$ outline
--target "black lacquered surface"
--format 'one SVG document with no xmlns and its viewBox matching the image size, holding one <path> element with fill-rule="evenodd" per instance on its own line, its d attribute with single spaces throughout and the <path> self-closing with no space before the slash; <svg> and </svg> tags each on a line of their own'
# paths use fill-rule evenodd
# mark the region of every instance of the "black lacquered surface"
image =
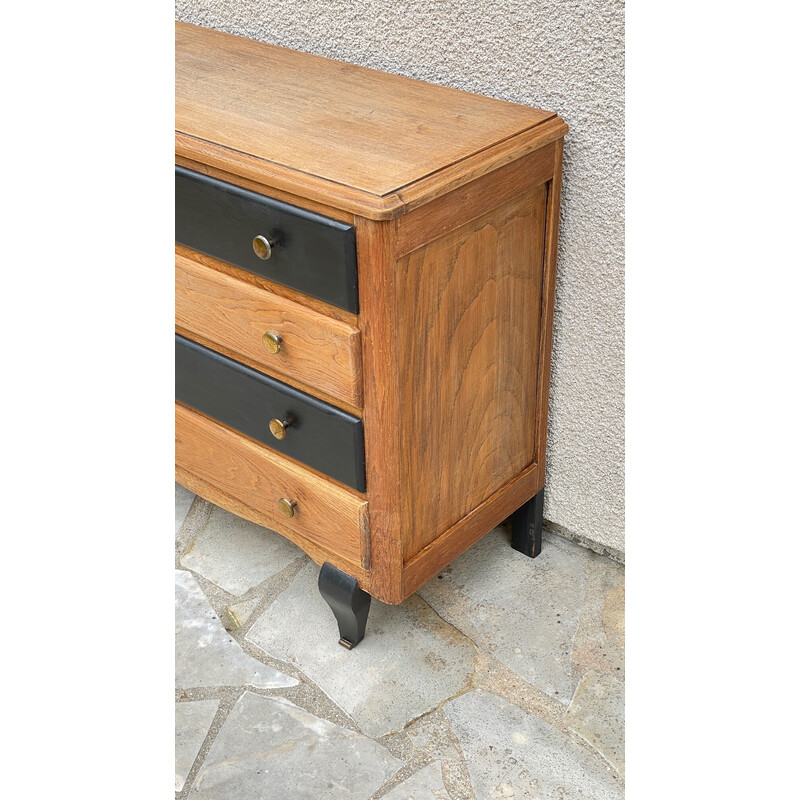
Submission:
<svg viewBox="0 0 800 800">
<path fill-rule="evenodd" d="M 359 418 L 267 376 L 181 336 L 176 335 L 175 365 L 176 383 L 176 400 L 206 415 L 359 491 L 365 491 L 363 424 Z M 292 421 L 283 440 L 276 439 L 268 430 L 272 418 Z"/>
<path fill-rule="evenodd" d="M 255 193 L 198 173 L 175 166 L 176 242 L 355 313 L 358 309 L 355 233 L 352 226 Z M 260 260 L 253 248 L 253 239 L 260 235 L 275 243 L 269 260 Z"/>
</svg>

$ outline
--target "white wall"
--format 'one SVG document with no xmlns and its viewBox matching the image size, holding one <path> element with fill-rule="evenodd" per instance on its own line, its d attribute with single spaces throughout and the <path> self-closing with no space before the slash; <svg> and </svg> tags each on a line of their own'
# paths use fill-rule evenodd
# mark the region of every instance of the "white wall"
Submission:
<svg viewBox="0 0 800 800">
<path fill-rule="evenodd" d="M 566 140 L 551 390 L 545 517 L 569 535 L 624 552 L 624 5 L 622 0 L 444 0 L 438 2 L 311 0 L 176 0 L 176 19 L 292 48 L 557 112 L 571 127 Z"/>
</svg>

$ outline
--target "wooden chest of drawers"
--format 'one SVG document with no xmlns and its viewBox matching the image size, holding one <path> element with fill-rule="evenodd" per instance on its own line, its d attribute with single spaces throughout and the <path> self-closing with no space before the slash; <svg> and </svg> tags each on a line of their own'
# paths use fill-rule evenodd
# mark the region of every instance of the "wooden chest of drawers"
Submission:
<svg viewBox="0 0 800 800">
<path fill-rule="evenodd" d="M 320 589 L 334 612 L 346 647 L 363 638 L 370 597 L 398 604 L 496 525 L 511 517 L 513 547 L 536 556 L 540 539 L 563 137 L 568 128 L 555 114 L 287 50 L 176 22 L 176 474 L 178 482 L 217 505 L 283 534 L 321 564 Z"/>
</svg>

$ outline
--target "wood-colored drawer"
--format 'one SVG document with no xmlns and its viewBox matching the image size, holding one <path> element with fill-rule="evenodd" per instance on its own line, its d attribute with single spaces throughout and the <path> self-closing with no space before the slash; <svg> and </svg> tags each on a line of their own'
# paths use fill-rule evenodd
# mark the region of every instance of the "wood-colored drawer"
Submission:
<svg viewBox="0 0 800 800">
<path fill-rule="evenodd" d="M 197 263 L 176 253 L 175 291 L 176 295 L 176 326 L 262 367 L 268 372 L 357 408 L 362 408 L 362 378 L 360 334 L 358 328 L 320 314 L 292 301 Z M 278 352 L 270 352 L 264 339 L 266 333 L 280 338 Z"/>
<path fill-rule="evenodd" d="M 332 483 L 225 427 L 176 402 L 175 432 L 176 440 L 175 454 L 177 467 L 211 485 L 255 513 L 247 515 L 260 524 L 271 528 L 303 546 L 307 540 L 353 564 L 366 568 L 369 562 L 369 541 L 368 504 L 357 495 Z M 294 503 L 291 516 L 286 516 L 282 510 L 287 504 L 282 501 Z"/>
<path fill-rule="evenodd" d="M 363 424 L 361 419 L 186 338 L 175 334 L 175 399 L 238 431 L 359 491 L 365 491 L 365 474 Z"/>
<path fill-rule="evenodd" d="M 175 165 L 176 241 L 184 245 L 352 312 L 358 313 L 358 287 L 356 263 L 355 234 L 353 226 Z M 272 247 L 266 248 L 263 242 L 269 242 Z"/>
</svg>

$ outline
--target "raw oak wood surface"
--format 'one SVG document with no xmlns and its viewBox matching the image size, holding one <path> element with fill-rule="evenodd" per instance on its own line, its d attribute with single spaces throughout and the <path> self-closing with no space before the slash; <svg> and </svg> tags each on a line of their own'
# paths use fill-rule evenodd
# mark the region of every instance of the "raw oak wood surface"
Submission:
<svg viewBox="0 0 800 800">
<path fill-rule="evenodd" d="M 255 287 L 226 274 L 208 268 L 180 255 L 176 255 L 176 323 L 180 328 L 217 345 L 280 378 L 288 378 L 314 393 L 314 388 L 353 407 L 359 408 L 362 402 L 360 335 L 358 329 L 315 312 L 285 298 Z M 279 335 L 282 340 L 278 354 L 269 353 L 262 342 L 262 335 L 269 332 Z"/>
<path fill-rule="evenodd" d="M 394 195 L 401 204 L 399 208 L 391 207 L 386 216 L 395 217 L 418 208 L 494 171 L 499 169 L 521 157 L 563 138 L 568 128 L 559 117 L 554 117 L 529 130 L 512 137 L 452 164 L 400 190 Z"/>
<path fill-rule="evenodd" d="M 292 288 L 239 268 L 200 252 L 176 243 L 175 248 L 176 257 L 182 257 L 228 275 L 239 281 L 247 283 L 277 296 L 286 298 L 297 304 L 310 309 L 330 318 L 341 321 L 352 327 L 358 327 L 358 315 L 341 308 L 304 294 Z"/>
<path fill-rule="evenodd" d="M 544 486 L 544 469 L 538 464 L 533 464 L 447 530 L 404 564 L 403 596 L 407 597 L 435 575 L 488 532 L 501 523 L 518 508 Z"/>
<path fill-rule="evenodd" d="M 555 145 L 551 144 L 481 177 L 462 187 L 398 218 L 395 222 L 395 255 L 399 257 L 438 237 L 486 212 L 514 198 L 528 189 L 548 181 L 553 174 Z"/>
<path fill-rule="evenodd" d="M 542 184 L 401 258 L 397 264 L 398 295 L 404 298 L 398 328 L 398 359 L 401 417 L 400 463 L 404 492 L 401 520 L 406 561 L 534 462 L 536 394 L 546 190 Z"/>
<path fill-rule="evenodd" d="M 459 173 L 477 175 L 485 165 L 515 157 L 540 144 L 551 129 L 537 130 L 545 122 L 557 120 L 553 113 L 289 50 L 183 23 L 176 23 L 176 153 L 257 181 L 259 170 L 283 191 L 291 191 L 292 178 L 305 188 L 298 193 L 315 201 L 314 193 L 326 190 L 343 206 L 370 216 L 385 217 L 442 189 L 436 173 L 468 159 L 475 161 Z M 515 139 L 510 155 L 502 145 L 509 139 Z M 451 185 L 459 176 L 450 173 L 444 183 Z"/>
<path fill-rule="evenodd" d="M 291 540 L 298 535 L 310 540 L 350 562 L 361 565 L 368 563 L 368 525 L 367 504 L 361 496 L 323 479 L 265 447 L 176 402 L 175 413 L 176 466 L 218 489 L 259 514 L 259 523 L 279 532 Z M 282 497 L 297 502 L 296 514 L 290 518 L 283 516 L 277 503 Z"/>
<path fill-rule="evenodd" d="M 405 300 L 398 297 L 394 265 L 392 223 L 356 218 L 357 251 L 359 255 L 359 294 L 361 306 L 362 355 L 363 359 L 365 452 L 367 489 L 370 511 L 373 595 L 386 602 L 397 603 L 402 602 L 403 537 L 400 507 L 403 503 L 401 467 L 399 457 L 403 434 L 400 424 L 400 392 L 396 334 L 398 326 L 399 305 Z"/>
<path fill-rule="evenodd" d="M 201 478 L 176 464 L 175 471 L 175 481 L 203 499 L 240 517 L 268 529 L 273 529 L 272 517 L 250 507 L 240 500 L 224 491 L 217 485 Z M 327 561 L 358 580 L 360 586 L 370 593 L 371 579 L 369 568 L 368 550 L 363 551 L 366 553 L 365 566 L 346 560 L 338 553 L 314 540 L 307 538 L 300 533 L 282 533 L 299 547 L 319 565 Z M 368 530 L 363 538 L 368 544 Z"/>
</svg>

